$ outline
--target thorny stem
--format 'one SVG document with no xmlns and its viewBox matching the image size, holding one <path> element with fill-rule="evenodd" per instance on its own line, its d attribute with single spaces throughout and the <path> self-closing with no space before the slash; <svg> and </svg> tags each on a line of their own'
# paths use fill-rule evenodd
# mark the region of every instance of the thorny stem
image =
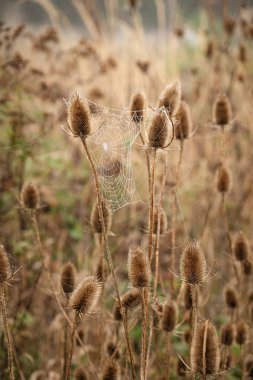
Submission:
<svg viewBox="0 0 253 380">
<path fill-rule="evenodd" d="M 151 176 L 149 184 L 149 195 L 150 199 L 149 212 L 149 240 L 148 255 L 149 261 L 150 263 L 151 259 L 153 248 L 153 236 L 154 216 L 154 183 L 155 173 L 156 153 L 156 148 L 154 151 L 152 169 Z"/>
<path fill-rule="evenodd" d="M 148 176 L 149 182 L 150 180 L 151 175 L 150 162 L 149 155 L 147 150 L 145 150 L 147 164 Z M 145 146 L 145 142 L 142 132 L 139 133 L 139 134 L 141 141 L 143 145 L 144 146 Z"/>
<path fill-rule="evenodd" d="M 36 216 L 35 211 L 32 211 L 31 215 L 31 219 L 35 233 L 35 235 L 39 251 L 42 258 L 42 263 L 45 270 L 48 276 L 50 287 L 55 299 L 58 306 L 69 326 L 72 327 L 72 323 L 62 306 L 55 291 L 51 273 L 47 265 L 46 258 L 46 254 L 43 249 L 41 239 L 40 233 L 38 225 Z M 88 357 L 89 364 L 91 365 L 93 371 L 96 375 L 98 377 L 97 371 L 96 370 L 92 362 L 91 362 Z M 81 339 L 77 333 L 77 339 L 81 346 L 85 349 L 85 347 Z"/>
<path fill-rule="evenodd" d="M 224 223 L 226 236 L 227 236 L 229 252 L 232 262 L 233 269 L 237 279 L 239 285 L 240 281 L 240 277 L 238 271 L 238 269 L 236 265 L 235 260 L 233 253 L 233 250 L 232 239 L 229 227 L 226 209 L 225 198 L 225 193 L 222 193 L 222 215 Z"/>
<path fill-rule="evenodd" d="M 148 288 L 142 288 L 140 289 L 142 304 L 142 327 L 141 348 L 141 371 L 140 369 L 141 375 L 141 380 L 145 380 L 146 378 L 146 353 L 147 333 L 148 324 L 147 321 L 148 317 L 147 313 L 148 299 Z"/>
<path fill-rule="evenodd" d="M 205 324 L 204 336 L 203 340 L 202 357 L 202 366 L 203 376 L 203 380 L 207 379 L 206 378 L 206 351 L 207 339 L 208 325 L 208 321 L 206 321 Z"/>
<path fill-rule="evenodd" d="M 192 337 L 194 334 L 197 323 L 198 315 L 198 302 L 196 293 L 196 289 L 197 285 L 193 284 L 195 285 L 190 285 L 190 290 L 192 301 Z"/>
<path fill-rule="evenodd" d="M 123 316 L 123 308 L 121 299 L 115 275 L 114 267 L 110 250 L 107 233 L 106 231 L 103 213 L 102 202 L 101 191 L 96 168 L 92 157 L 90 153 L 85 139 L 81 139 L 82 143 L 88 159 L 92 168 L 95 184 L 97 196 L 98 205 L 99 217 L 102 227 L 102 233 L 105 245 L 105 249 L 107 261 L 112 275 L 118 303 L 120 308 L 121 313 Z M 123 319 L 123 323 L 128 350 L 129 354 L 133 380 L 136 380 L 133 360 L 133 355 L 127 330 L 124 317 Z"/>
<path fill-rule="evenodd" d="M 4 333 L 7 345 L 8 359 L 8 364 L 9 376 L 10 380 L 14 380 L 15 379 L 14 374 L 14 369 L 13 350 L 12 339 L 9 327 L 7 312 L 6 303 L 6 294 L 5 285 L 4 283 L 1 287 L 1 307 L 3 322 Z"/>
<path fill-rule="evenodd" d="M 71 363 L 73 354 L 74 347 L 74 343 L 75 333 L 77 326 L 79 317 L 78 312 L 76 312 L 75 317 L 73 324 L 71 333 L 71 337 L 69 349 L 69 353 L 68 357 L 66 373 L 65 378 L 65 380 L 68 380 L 70 376 Z"/>
</svg>

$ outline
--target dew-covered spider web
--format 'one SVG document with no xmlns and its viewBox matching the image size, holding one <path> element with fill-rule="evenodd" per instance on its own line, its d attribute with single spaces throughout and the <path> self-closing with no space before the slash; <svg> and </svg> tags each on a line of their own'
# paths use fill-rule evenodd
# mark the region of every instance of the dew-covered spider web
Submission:
<svg viewBox="0 0 253 380">
<path fill-rule="evenodd" d="M 87 143 L 90 151 L 95 162 L 100 184 L 102 194 L 112 211 L 114 211 L 136 200 L 138 196 L 136 192 L 131 159 L 132 146 L 140 131 L 140 126 L 132 121 L 131 115 L 128 110 L 112 110 L 98 105 L 86 100 L 89 105 L 92 112 L 92 119 L 93 133 L 87 139 Z"/>
</svg>

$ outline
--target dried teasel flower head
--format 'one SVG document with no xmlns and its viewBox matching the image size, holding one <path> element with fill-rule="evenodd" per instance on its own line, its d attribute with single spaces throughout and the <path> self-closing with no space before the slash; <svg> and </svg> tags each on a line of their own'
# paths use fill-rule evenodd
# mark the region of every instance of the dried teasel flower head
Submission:
<svg viewBox="0 0 253 380">
<path fill-rule="evenodd" d="M 141 296 L 139 290 L 135 288 L 132 289 L 123 294 L 122 299 L 122 306 L 127 309 L 134 309 L 140 305 L 141 301 Z"/>
<path fill-rule="evenodd" d="M 34 184 L 30 183 L 27 183 L 23 185 L 21 192 L 21 201 L 24 208 L 31 209 L 35 209 L 39 208 L 40 202 L 39 192 L 37 188 Z"/>
<path fill-rule="evenodd" d="M 189 243 L 184 250 L 181 256 L 180 263 L 180 271 L 182 280 L 187 284 L 196 285 L 203 283 L 205 281 L 207 272 L 207 266 L 205 258 L 202 250 L 198 242 L 193 241 Z"/>
<path fill-rule="evenodd" d="M 146 99 L 144 94 L 140 92 L 137 92 L 133 94 L 130 101 L 130 109 L 131 115 L 133 122 L 137 124 L 143 121 L 144 115 L 144 111 L 146 103 Z"/>
<path fill-rule="evenodd" d="M 247 60 L 247 52 L 246 47 L 244 43 L 241 43 L 239 47 L 238 58 L 240 62 L 245 63 Z"/>
<path fill-rule="evenodd" d="M 167 231 L 168 225 L 168 221 L 166 213 L 164 209 L 162 208 L 155 207 L 154 212 L 154 217 L 153 230 L 153 234 L 157 235 L 158 221 L 158 210 L 160 213 L 160 234 L 162 235 Z"/>
<path fill-rule="evenodd" d="M 8 255 L 5 250 L 4 246 L 0 243 L 0 285 L 3 285 L 11 276 L 11 268 L 9 260 Z"/>
<path fill-rule="evenodd" d="M 98 202 L 95 204 L 94 204 L 91 215 L 91 225 L 94 232 L 95 233 L 102 234 L 103 230 L 102 227 L 102 223 L 100 219 Z M 111 227 L 111 221 L 112 223 L 111 217 L 111 213 L 105 200 L 102 200 L 102 212 L 104 223 L 105 228 L 106 232 L 109 232 Z"/>
<path fill-rule="evenodd" d="M 73 291 L 75 287 L 75 280 L 76 274 L 75 269 L 72 263 L 71 262 L 67 262 L 63 267 L 61 273 L 61 286 L 64 293 L 67 298 L 68 298 Z"/>
<path fill-rule="evenodd" d="M 148 256 L 146 251 L 140 247 L 131 247 L 129 251 L 128 260 L 128 273 L 130 282 L 133 287 L 137 288 L 141 288 L 146 287 L 149 285 L 150 277 L 150 272 L 149 265 Z"/>
<path fill-rule="evenodd" d="M 191 367 L 194 372 L 199 373 L 203 375 L 216 375 L 219 369 L 220 357 L 219 344 L 217 335 L 215 327 L 210 321 L 206 320 L 197 324 L 192 341 L 190 357 Z"/>
<path fill-rule="evenodd" d="M 73 292 L 69 300 L 69 306 L 74 310 L 80 315 L 86 315 L 93 311 L 94 311 L 101 293 L 101 288 L 102 288 L 101 284 L 97 279 L 97 278 L 93 276 L 89 276 L 82 281 L 80 283 L 77 287 Z"/>
<path fill-rule="evenodd" d="M 215 44 L 213 40 L 211 39 L 209 39 L 206 44 L 205 51 L 205 55 L 207 59 L 212 59 L 212 58 L 214 54 L 215 48 Z"/>
<path fill-rule="evenodd" d="M 119 365 L 116 361 L 112 360 L 109 360 L 106 364 L 103 370 L 102 377 L 101 379 L 104 380 L 119 380 L 120 378 L 120 369 Z"/>
<path fill-rule="evenodd" d="M 180 105 L 181 97 L 181 85 L 179 80 L 176 80 L 170 84 L 165 87 L 161 94 L 159 98 L 158 104 L 158 108 L 164 107 L 169 115 L 171 117 L 176 115 L 178 111 Z"/>
<path fill-rule="evenodd" d="M 178 318 L 178 309 L 177 305 L 175 301 L 168 301 L 170 302 L 165 302 L 164 306 L 163 304 L 163 309 L 161 321 L 160 320 L 161 328 L 165 331 L 170 332 L 174 330 L 177 324 Z"/>
<path fill-rule="evenodd" d="M 234 309 L 238 307 L 238 296 L 236 290 L 228 286 L 225 290 L 225 300 L 226 304 L 229 308 Z"/>
<path fill-rule="evenodd" d="M 91 131 L 91 117 L 89 108 L 81 98 L 78 94 L 73 94 L 67 104 L 67 119 L 69 127 L 74 136 L 79 137 L 83 139 L 87 138 Z"/>
<path fill-rule="evenodd" d="M 236 234 L 236 236 L 234 240 L 233 249 L 234 255 L 236 259 L 237 260 L 242 262 L 249 258 L 249 242 L 241 230 L 240 232 Z"/>
<path fill-rule="evenodd" d="M 153 116 L 149 130 L 148 137 L 148 143 L 149 147 L 156 149 L 161 149 L 165 147 L 167 143 L 169 130 L 168 129 L 168 121 L 167 117 L 165 113 L 161 111 L 162 112 L 158 112 Z"/>
<path fill-rule="evenodd" d="M 215 100 L 213 107 L 213 123 L 222 127 L 230 123 L 232 119 L 232 110 L 230 101 L 226 94 L 219 94 Z"/>
<path fill-rule="evenodd" d="M 252 262 L 247 259 L 247 261 L 246 259 L 243 263 L 243 272 L 245 276 L 251 276 L 252 272 Z"/>
<path fill-rule="evenodd" d="M 236 20 L 234 18 L 227 16 L 223 21 L 223 25 L 225 30 L 227 34 L 231 36 L 234 32 L 236 25 Z"/>
<path fill-rule="evenodd" d="M 223 164 L 219 165 L 216 176 L 216 182 L 217 190 L 221 193 L 225 194 L 225 193 L 229 192 L 232 186 L 232 176 L 230 170 L 222 163 Z"/>
<path fill-rule="evenodd" d="M 87 374 L 86 373 L 84 369 L 80 367 L 79 367 L 77 368 L 76 369 L 74 375 L 74 380 L 88 380 Z"/>
<path fill-rule="evenodd" d="M 234 327 L 232 323 L 230 322 L 228 322 L 221 326 L 220 332 L 220 336 L 221 344 L 228 346 L 230 346 L 233 344 L 234 336 Z"/>
<path fill-rule="evenodd" d="M 176 118 L 178 122 L 175 129 L 175 135 L 177 139 L 184 139 L 188 138 L 190 133 L 192 129 L 192 122 L 190 110 L 189 106 L 185 101 L 181 101 L 180 104 L 178 111 L 176 115 Z"/>
<path fill-rule="evenodd" d="M 192 338 L 192 333 L 191 329 L 186 329 L 184 332 L 184 340 L 187 344 L 191 344 Z"/>
<path fill-rule="evenodd" d="M 236 343 L 240 345 L 244 345 L 248 340 L 249 336 L 249 330 L 248 326 L 246 322 L 242 320 L 241 320 L 237 322 L 236 327 Z"/>
<path fill-rule="evenodd" d="M 109 356 L 116 360 L 118 360 L 120 358 L 120 354 L 116 345 L 112 342 L 108 342 L 107 346 L 106 349 L 107 347 L 107 352 Z"/>
</svg>

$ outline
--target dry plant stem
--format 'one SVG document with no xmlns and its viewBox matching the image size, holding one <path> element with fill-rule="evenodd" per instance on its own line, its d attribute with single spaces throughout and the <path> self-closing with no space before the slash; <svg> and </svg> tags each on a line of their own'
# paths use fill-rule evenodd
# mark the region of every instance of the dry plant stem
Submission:
<svg viewBox="0 0 253 380">
<path fill-rule="evenodd" d="M 151 176 L 149 184 L 149 195 L 150 199 L 149 212 L 149 239 L 148 256 L 150 262 L 151 260 L 151 259 L 153 248 L 153 236 L 154 216 L 154 186 L 155 172 L 156 154 L 157 152 L 155 148 L 153 156 L 153 160 Z"/>
<path fill-rule="evenodd" d="M 35 212 L 33 211 L 31 214 L 31 219 L 35 233 L 36 240 L 40 254 L 42 258 L 43 267 L 46 272 L 48 277 L 51 290 L 58 306 L 69 326 L 72 327 L 72 323 L 62 306 L 55 291 L 51 273 L 50 272 L 49 268 L 47 266 L 46 259 L 46 255 L 43 249 L 41 239 L 40 233 L 39 229 Z M 97 371 L 92 362 L 88 359 L 89 363 L 95 375 L 98 377 L 98 375 Z M 84 349 L 86 352 L 86 349 L 81 339 L 77 333 L 77 339 L 80 344 Z"/>
<path fill-rule="evenodd" d="M 226 194 L 222 193 L 222 215 L 224 223 L 226 236 L 227 236 L 228 245 L 230 258 L 231 258 L 233 268 L 238 284 L 240 283 L 240 278 L 233 253 L 232 237 L 231 236 L 228 221 L 226 209 L 225 199 L 225 195 Z"/>
<path fill-rule="evenodd" d="M 172 209 L 172 228 L 171 249 L 171 271 L 174 272 L 175 270 L 175 257 L 176 237 L 176 214 L 177 188 L 180 176 L 180 171 L 182 163 L 183 151 L 184 143 L 184 139 L 180 139 L 180 152 L 176 170 L 176 175 L 175 179 L 173 200 Z M 173 295 L 174 289 L 173 276 L 171 272 L 170 276 L 171 282 L 171 291 Z"/>
<path fill-rule="evenodd" d="M 205 380 L 206 380 L 206 353 L 207 337 L 207 328 L 208 326 L 206 321 L 205 326 L 204 337 L 203 341 L 202 358 L 202 362 L 203 374 L 202 379 Z"/>
<path fill-rule="evenodd" d="M 142 302 L 142 327 L 141 348 L 141 368 L 140 372 L 141 376 L 141 380 L 145 380 L 146 378 L 146 348 L 147 338 L 148 318 L 147 312 L 148 300 L 148 288 L 142 288 L 140 290 Z"/>
<path fill-rule="evenodd" d="M 97 196 L 99 216 L 102 227 L 102 233 L 104 241 L 105 247 L 106 256 L 110 270 L 112 275 L 118 303 L 120 308 L 121 313 L 123 316 L 123 309 L 122 302 L 120 296 L 119 290 L 116 279 L 115 274 L 112 258 L 108 241 L 108 237 L 106 232 L 102 206 L 102 200 L 101 195 L 100 186 L 96 169 L 94 162 L 90 153 L 85 139 L 81 139 L 82 143 L 88 159 L 92 168 L 95 184 Z M 125 334 L 130 361 L 133 380 L 136 380 L 133 361 L 133 355 L 124 318 L 123 319 L 123 323 Z"/>
<path fill-rule="evenodd" d="M 149 155 L 147 150 L 145 150 L 147 164 L 148 174 L 148 178 L 150 182 L 151 173 L 150 164 L 150 162 Z M 141 141 L 143 145 L 144 146 L 145 146 L 145 142 L 142 132 L 139 133 L 139 134 Z"/>
<path fill-rule="evenodd" d="M 198 303 L 196 295 L 196 289 L 197 285 L 193 284 L 195 285 L 190 285 L 190 290 L 192 301 L 192 335 L 194 335 L 195 329 L 197 324 L 198 314 Z"/>
<path fill-rule="evenodd" d="M 76 312 L 75 317 L 72 328 L 71 335 L 70 343 L 68 351 L 70 351 L 69 352 L 66 371 L 65 380 L 68 380 L 70 376 L 70 372 L 72 359 L 74 347 L 74 343 L 75 333 L 78 323 L 79 317 L 78 312 Z"/>
<path fill-rule="evenodd" d="M 64 321 L 64 355 L 63 360 L 64 358 L 63 367 L 63 379 L 67 378 L 66 377 L 67 364 L 68 354 L 68 325 L 66 321 Z"/>
<path fill-rule="evenodd" d="M 1 309 L 2 313 L 3 325 L 4 333 L 7 346 L 8 360 L 9 380 L 14 380 L 15 379 L 14 374 L 14 367 L 13 352 L 13 348 L 12 339 L 9 327 L 7 311 L 6 304 L 6 293 L 5 284 L 4 284 L 2 285 L 1 286 Z"/>
</svg>

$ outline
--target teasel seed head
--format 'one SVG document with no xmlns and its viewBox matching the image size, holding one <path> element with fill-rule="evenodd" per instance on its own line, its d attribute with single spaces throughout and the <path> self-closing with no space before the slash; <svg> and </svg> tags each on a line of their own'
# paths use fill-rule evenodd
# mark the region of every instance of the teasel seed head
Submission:
<svg viewBox="0 0 253 380">
<path fill-rule="evenodd" d="M 120 354 L 117 347 L 116 346 L 113 342 L 109 342 L 107 345 L 107 352 L 109 356 L 116 360 L 118 360 L 120 358 Z"/>
<path fill-rule="evenodd" d="M 238 307 L 238 297 L 237 293 L 234 288 L 228 287 L 225 290 L 225 301 L 228 307 L 232 309 L 234 309 Z"/>
<path fill-rule="evenodd" d="M 206 277 L 207 269 L 206 261 L 202 250 L 198 242 L 190 242 L 184 250 L 180 260 L 180 271 L 182 280 L 187 284 L 196 285 L 200 284 L 204 282 Z"/>
<path fill-rule="evenodd" d="M 11 268 L 9 260 L 8 255 L 5 250 L 4 246 L 0 243 L 0 285 L 3 285 L 11 276 Z"/>
<path fill-rule="evenodd" d="M 184 331 L 184 340 L 188 345 L 191 344 L 192 338 L 192 331 L 189 329 L 188 329 Z"/>
<path fill-rule="evenodd" d="M 230 346 L 233 344 L 234 336 L 234 327 L 232 323 L 230 322 L 228 322 L 221 326 L 220 335 L 221 344 L 225 345 L 226 346 Z"/>
<path fill-rule="evenodd" d="M 88 378 L 84 369 L 80 367 L 78 368 L 76 368 L 74 375 L 74 380 L 88 380 Z"/>
<path fill-rule="evenodd" d="M 188 310 L 192 309 L 192 299 L 191 288 L 190 284 L 187 283 L 183 285 L 184 287 L 184 306 L 186 310 Z M 195 296 L 198 300 L 198 290 L 196 287 L 195 292 Z"/>
<path fill-rule="evenodd" d="M 130 110 L 133 122 L 137 124 L 138 124 L 143 121 L 144 115 L 145 103 L 146 105 L 146 99 L 144 95 L 141 92 L 137 92 L 133 94 L 130 101 Z"/>
<path fill-rule="evenodd" d="M 109 361 L 108 361 L 104 368 L 102 375 L 102 380 L 119 380 L 120 378 L 120 368 L 117 362 L 111 360 Z"/>
<path fill-rule="evenodd" d="M 83 139 L 87 138 L 91 131 L 91 117 L 89 108 L 81 98 L 78 94 L 73 94 L 67 104 L 67 118 L 69 127 L 72 132 L 74 136 L 79 137 Z"/>
<path fill-rule="evenodd" d="M 160 235 L 162 235 L 167 231 L 168 225 L 168 221 L 166 213 L 164 209 L 162 208 L 160 208 Z M 158 219 L 158 207 L 155 207 L 154 212 L 154 217 L 153 230 L 153 234 L 157 235 Z"/>
<path fill-rule="evenodd" d="M 251 276 L 252 272 L 252 262 L 247 259 L 247 261 L 246 259 L 243 263 L 243 272 L 245 276 Z"/>
<path fill-rule="evenodd" d="M 106 160 L 104 164 L 98 168 L 98 171 L 101 176 L 105 178 L 109 178 L 111 177 L 116 178 L 121 174 L 123 169 L 123 165 L 122 161 L 118 158 L 114 157 L 116 158 L 111 158 Z"/>
<path fill-rule="evenodd" d="M 136 288 L 143 288 L 148 286 L 149 284 L 150 278 L 150 274 L 148 256 L 146 251 L 140 247 L 131 247 L 129 251 L 128 258 L 128 270 L 129 280 L 131 285 Z"/>
<path fill-rule="evenodd" d="M 139 290 L 135 288 L 133 288 L 125 293 L 122 297 L 122 306 L 127 309 L 133 309 L 139 306 L 141 302 L 141 296 Z"/>
<path fill-rule="evenodd" d="M 80 315 L 86 315 L 94 310 L 97 304 L 99 297 L 101 293 L 101 284 L 94 276 L 90 276 L 81 281 L 80 283 L 70 296 L 69 302 L 69 306 L 74 310 Z"/>
<path fill-rule="evenodd" d="M 239 47 L 238 57 L 240 62 L 245 63 L 247 60 L 247 52 L 246 47 L 244 43 L 241 43 Z"/>
<path fill-rule="evenodd" d="M 92 210 L 91 217 L 91 223 L 94 233 L 102 234 L 102 224 L 100 219 L 98 203 L 95 203 Z M 111 213 L 109 209 L 105 200 L 102 200 L 102 211 L 104 222 L 106 232 L 109 232 L 111 227 L 111 221 L 112 223 L 111 217 Z"/>
<path fill-rule="evenodd" d="M 245 375 L 248 376 L 245 378 L 252 379 L 253 379 L 253 356 L 252 354 L 248 354 L 245 359 L 244 362 Z"/>
<path fill-rule="evenodd" d="M 171 332 L 174 330 L 177 324 L 178 318 L 178 309 L 177 305 L 175 301 L 168 301 L 170 302 L 166 302 L 163 306 L 163 309 L 161 321 L 161 327 L 164 331 Z"/>
<path fill-rule="evenodd" d="M 214 124 L 221 126 L 222 126 L 226 125 L 230 123 L 232 118 L 232 111 L 230 102 L 226 94 L 219 94 L 216 99 L 214 103 L 213 110 L 213 120 Z"/>
<path fill-rule="evenodd" d="M 181 86 L 180 81 L 176 80 L 170 84 L 165 87 L 159 98 L 158 104 L 158 108 L 164 107 L 170 116 L 175 116 L 177 113 L 180 105 L 181 97 Z"/>
<path fill-rule="evenodd" d="M 226 193 L 230 191 L 232 184 L 232 178 L 230 170 L 223 164 L 221 164 L 218 169 L 217 172 L 217 181 L 216 179 L 217 185 L 217 190 L 221 193 Z"/>
<path fill-rule="evenodd" d="M 105 266 L 103 262 L 105 260 L 103 256 L 100 256 L 98 263 L 97 262 L 96 274 L 98 281 L 104 283 L 107 276 L 107 271 Z"/>
<path fill-rule="evenodd" d="M 242 320 L 240 321 L 238 321 L 236 325 L 236 343 L 240 345 L 244 345 L 248 340 L 249 336 L 249 332 L 248 325 Z"/>
<path fill-rule="evenodd" d="M 64 295 L 65 293 L 66 298 L 69 298 L 70 295 L 73 291 L 75 287 L 75 280 L 76 274 L 75 269 L 72 263 L 71 262 L 67 262 L 63 267 L 61 273 L 61 285 Z"/>
<path fill-rule="evenodd" d="M 164 112 L 157 112 L 153 117 L 151 121 L 151 123 L 148 135 L 148 143 L 149 147 L 156 149 L 161 149 L 165 147 L 167 142 L 168 136 L 168 122 L 167 117 Z"/>
<path fill-rule="evenodd" d="M 40 201 L 39 192 L 37 188 L 34 184 L 30 183 L 27 183 L 23 185 L 23 187 L 21 191 L 21 200 L 23 207 L 28 209 L 32 209 L 34 210 L 38 208 L 40 204 Z"/>
<path fill-rule="evenodd" d="M 241 262 L 249 258 L 249 244 L 247 239 L 243 233 L 244 232 L 238 232 L 234 240 L 234 242 L 233 249 L 236 260 L 241 261 Z"/>
<path fill-rule="evenodd" d="M 178 122 L 175 129 L 175 137 L 178 139 L 184 139 L 188 138 L 190 133 L 192 129 L 192 122 L 190 110 L 189 106 L 185 101 L 181 101 L 178 112 L 177 113 L 176 118 Z"/>
<path fill-rule="evenodd" d="M 193 371 L 204 375 L 216 375 L 219 369 L 220 355 L 218 339 L 215 327 L 210 321 L 206 320 L 197 324 L 192 341 L 190 359 L 191 363 L 191 367 Z"/>
</svg>

